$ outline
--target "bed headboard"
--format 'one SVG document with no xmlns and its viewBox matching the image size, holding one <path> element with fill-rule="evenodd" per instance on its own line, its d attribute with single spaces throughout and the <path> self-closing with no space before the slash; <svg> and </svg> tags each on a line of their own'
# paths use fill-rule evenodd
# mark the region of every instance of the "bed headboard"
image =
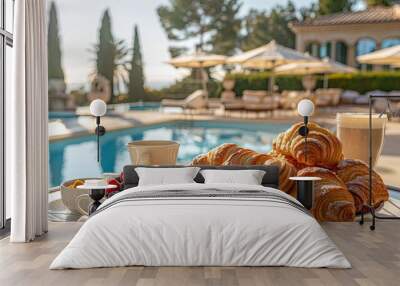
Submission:
<svg viewBox="0 0 400 286">
<path fill-rule="evenodd" d="M 279 167 L 275 166 L 257 165 L 258 166 L 252 166 L 196 166 L 202 169 L 210 169 L 233 170 L 242 170 L 251 169 L 262 170 L 267 171 L 263 178 L 262 183 L 263 186 L 279 189 Z M 186 166 L 152 166 L 132 165 L 128 165 L 123 168 L 124 178 L 124 189 L 135 187 L 138 185 L 139 178 L 135 170 L 136 167 L 164 168 L 173 168 L 188 167 Z M 204 179 L 200 173 L 198 173 L 194 180 L 199 183 L 203 183 Z"/>
</svg>

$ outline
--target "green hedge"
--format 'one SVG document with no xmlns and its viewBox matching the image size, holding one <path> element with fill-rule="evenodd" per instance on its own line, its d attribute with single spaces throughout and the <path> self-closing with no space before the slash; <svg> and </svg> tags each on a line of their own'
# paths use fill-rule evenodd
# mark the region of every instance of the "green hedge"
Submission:
<svg viewBox="0 0 400 286">
<path fill-rule="evenodd" d="M 341 88 L 345 90 L 357 90 L 361 95 L 369 91 L 376 90 L 390 91 L 395 90 L 400 90 L 400 72 L 362 72 L 354 74 L 334 74 L 329 76 L 329 87 L 337 88 Z"/>
<path fill-rule="evenodd" d="M 361 94 L 374 90 L 381 90 L 385 91 L 400 90 L 400 72 L 383 71 L 379 72 L 361 72 L 353 74 L 333 74 L 328 76 L 330 88 L 340 88 L 344 90 L 353 90 L 357 91 Z M 243 90 L 266 90 L 268 85 L 268 80 L 271 73 L 265 72 L 258 72 L 260 73 L 242 74 L 230 74 L 225 77 L 236 81 L 235 88 L 235 94 L 242 95 Z M 284 90 L 303 90 L 301 77 L 295 76 L 278 76 L 275 81 L 281 91 Z M 317 86 L 319 88 L 323 86 L 323 79 L 321 75 L 318 79 Z"/>
<path fill-rule="evenodd" d="M 270 72 L 258 72 L 260 73 L 241 74 L 243 73 L 229 74 L 226 77 L 226 78 L 235 80 L 235 90 L 236 94 L 241 96 L 244 90 L 268 90 L 268 83 L 270 75 Z M 301 77 L 296 77 L 280 76 L 275 79 L 276 86 L 277 84 L 280 90 L 301 90 L 302 86 Z"/>
<path fill-rule="evenodd" d="M 162 95 L 162 98 L 179 99 L 183 99 L 195 91 L 203 88 L 201 82 L 194 80 L 189 77 L 187 77 L 178 81 L 168 87 L 162 89 L 158 92 Z M 214 98 L 219 96 L 222 91 L 222 87 L 221 82 L 211 79 L 207 82 L 207 89 L 209 93 L 209 97 Z"/>
</svg>

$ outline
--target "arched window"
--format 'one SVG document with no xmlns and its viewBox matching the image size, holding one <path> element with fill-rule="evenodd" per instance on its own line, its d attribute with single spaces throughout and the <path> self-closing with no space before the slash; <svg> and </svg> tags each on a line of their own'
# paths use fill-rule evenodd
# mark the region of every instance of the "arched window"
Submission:
<svg viewBox="0 0 400 286">
<path fill-rule="evenodd" d="M 382 50 L 384 48 L 388 48 L 394 46 L 400 45 L 400 38 L 387 38 L 382 41 L 381 46 Z M 391 68 L 391 66 L 389 65 L 384 65 L 383 68 L 385 70 L 390 70 Z"/>
<path fill-rule="evenodd" d="M 376 50 L 376 41 L 370 38 L 363 38 L 359 40 L 356 45 L 356 57 L 362 55 L 370 53 Z M 372 68 L 372 66 L 370 65 L 359 64 L 359 69 L 360 67 L 363 71 L 364 69 L 371 70 Z"/>
<path fill-rule="evenodd" d="M 331 44 L 330 42 L 326 42 L 326 43 L 321 44 L 319 51 L 319 57 L 322 58 L 331 58 Z"/>
<path fill-rule="evenodd" d="M 319 57 L 320 49 L 320 44 L 316 42 L 310 42 L 312 43 L 308 43 L 306 47 L 306 52 L 308 52 L 311 56 L 318 57 Z"/>
<path fill-rule="evenodd" d="M 386 48 L 398 45 L 400 45 L 400 38 L 390 38 L 383 40 L 381 46 L 381 48 Z"/>
<path fill-rule="evenodd" d="M 338 62 L 345 64 L 347 64 L 347 47 L 346 43 L 339 41 L 337 42 L 336 43 L 335 49 L 336 51 L 335 60 Z"/>
</svg>

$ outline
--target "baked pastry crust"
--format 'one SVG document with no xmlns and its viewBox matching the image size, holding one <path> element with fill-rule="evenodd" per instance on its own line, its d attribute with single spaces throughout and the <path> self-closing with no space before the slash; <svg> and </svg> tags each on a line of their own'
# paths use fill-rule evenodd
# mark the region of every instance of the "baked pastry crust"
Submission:
<svg viewBox="0 0 400 286">
<path fill-rule="evenodd" d="M 305 144 L 305 138 L 299 134 L 299 130 L 303 125 L 303 123 L 297 123 L 288 130 L 280 134 L 273 143 L 273 151 L 279 154 L 291 157 L 296 160 L 297 164 L 308 166 L 318 166 L 326 168 L 331 168 L 337 165 L 339 161 L 343 159 L 342 148 L 341 143 L 337 137 L 327 129 L 321 127 L 315 123 L 308 123 L 309 132 L 307 138 L 307 144 Z"/>
<path fill-rule="evenodd" d="M 278 166 L 280 171 L 279 181 L 281 190 L 294 196 L 296 195 L 296 183 L 288 179 L 291 177 L 296 175 L 297 171 L 296 167 L 282 156 L 275 154 L 270 154 L 258 153 L 252 150 L 240 147 L 234 144 L 224 144 L 204 154 L 198 156 L 192 161 L 192 165 L 244 165 L 242 166 L 251 165 L 265 165 Z"/>
<path fill-rule="evenodd" d="M 307 167 L 307 168 L 300 170 L 297 175 L 300 176 L 309 176 L 322 178 L 320 180 L 314 182 L 314 199 L 312 211 L 315 218 L 320 221 L 353 221 L 355 217 L 356 208 L 355 210 L 353 197 L 342 180 L 332 171 L 319 167 Z"/>
<path fill-rule="evenodd" d="M 222 165 L 229 156 L 234 153 L 239 149 L 243 149 L 238 146 L 238 145 L 231 143 L 225 143 L 215 148 L 204 154 L 199 155 L 193 159 L 192 164 L 193 165 Z"/>
<path fill-rule="evenodd" d="M 369 169 L 368 165 L 360 160 L 351 159 L 347 159 L 339 162 L 337 166 L 337 173 L 338 175 L 346 185 L 348 189 L 352 194 L 354 198 L 356 210 L 359 214 L 362 211 L 367 211 L 367 209 L 363 209 L 363 205 L 369 204 Z M 374 171 L 372 171 L 372 205 L 376 208 L 383 206 L 383 203 L 389 199 L 389 192 L 381 177 Z"/>
<path fill-rule="evenodd" d="M 368 166 L 363 161 L 348 159 L 343 161 L 342 147 L 341 143 L 337 137 L 327 129 L 321 127 L 315 123 L 309 123 L 309 131 L 306 153 L 304 137 L 299 134 L 299 129 L 304 123 L 297 123 L 285 132 L 281 133 L 274 141 L 272 151 L 267 154 L 259 153 L 249 149 L 242 148 L 235 144 L 224 144 L 202 155 L 197 156 L 193 161 L 192 165 L 272 165 L 280 167 L 280 174 L 279 178 L 281 190 L 296 197 L 297 193 L 296 183 L 288 178 L 295 176 L 313 176 L 322 177 L 321 181 L 316 182 L 316 188 L 315 205 L 312 212 L 318 220 L 341 221 L 353 221 L 356 212 L 366 211 L 362 206 L 368 203 Z M 382 206 L 389 198 L 389 193 L 381 177 L 373 171 L 373 186 L 372 201 L 375 208 Z"/>
</svg>

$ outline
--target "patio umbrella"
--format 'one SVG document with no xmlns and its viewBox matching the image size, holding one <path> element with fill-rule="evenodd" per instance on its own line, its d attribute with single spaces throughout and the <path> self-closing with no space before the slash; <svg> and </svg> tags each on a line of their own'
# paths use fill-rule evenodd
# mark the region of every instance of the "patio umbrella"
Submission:
<svg viewBox="0 0 400 286">
<path fill-rule="evenodd" d="M 270 78 L 270 84 L 269 88 L 271 93 L 274 83 L 274 71 L 276 67 L 286 64 L 297 62 L 303 62 L 316 61 L 317 59 L 312 57 L 308 55 L 292 49 L 282 46 L 278 44 L 274 40 L 265 45 L 260 47 L 249 51 L 239 55 L 228 58 L 227 61 L 228 64 L 239 64 L 243 67 L 247 68 L 260 69 L 272 69 L 272 74 Z"/>
<path fill-rule="evenodd" d="M 329 58 L 325 58 L 321 61 L 303 62 L 292 63 L 280 66 L 275 69 L 275 74 L 282 75 L 305 75 L 320 74 L 324 74 L 324 88 L 327 88 L 328 81 L 327 74 L 336 73 L 353 73 L 357 72 L 357 69 L 351 67 L 335 61 L 329 59 Z"/>
<path fill-rule="evenodd" d="M 205 68 L 216 66 L 225 63 L 226 57 L 222 55 L 210 54 L 205 53 L 204 51 L 199 50 L 194 53 L 189 55 L 185 55 L 174 58 L 167 62 L 175 67 L 186 68 L 197 68 L 201 70 L 201 77 L 203 90 L 207 93 L 206 76 Z"/>
<path fill-rule="evenodd" d="M 400 45 L 399 45 L 391 47 L 375 51 L 371 53 L 363 55 L 357 57 L 357 61 L 363 64 L 382 65 L 399 65 L 400 63 Z"/>
</svg>

